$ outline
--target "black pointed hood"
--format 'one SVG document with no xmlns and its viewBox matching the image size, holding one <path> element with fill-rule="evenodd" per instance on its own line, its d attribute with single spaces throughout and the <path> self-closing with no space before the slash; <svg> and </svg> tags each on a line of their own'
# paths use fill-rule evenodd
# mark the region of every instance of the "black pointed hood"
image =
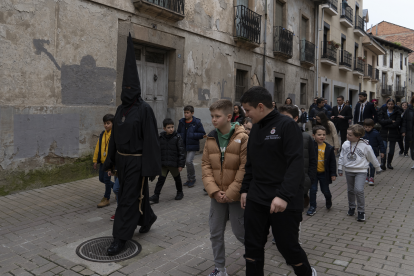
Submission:
<svg viewBox="0 0 414 276">
<path fill-rule="evenodd" d="M 126 106 L 131 104 L 141 97 L 141 91 L 140 82 L 137 69 L 134 47 L 132 40 L 130 32 L 127 41 L 127 50 L 126 55 L 123 75 L 122 90 L 121 97 L 122 105 Z M 130 86 L 130 89 L 125 88 Z"/>
</svg>

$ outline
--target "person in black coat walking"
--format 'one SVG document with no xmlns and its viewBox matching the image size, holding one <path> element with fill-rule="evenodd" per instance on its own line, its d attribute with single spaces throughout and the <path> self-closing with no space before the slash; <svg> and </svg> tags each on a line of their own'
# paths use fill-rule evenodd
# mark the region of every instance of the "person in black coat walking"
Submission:
<svg viewBox="0 0 414 276">
<path fill-rule="evenodd" d="M 378 116 L 379 122 L 382 127 L 380 134 L 384 141 L 384 145 L 386 149 L 389 141 L 389 146 L 388 159 L 386 160 L 386 154 L 381 160 L 381 166 L 383 169 L 387 160 L 387 169 L 393 169 L 391 164 L 394 156 L 396 142 L 398 141 L 400 136 L 399 127 L 401 123 L 401 115 L 402 113 L 399 108 L 395 108 L 395 101 L 391 99 L 387 103 L 387 107 L 381 107 L 380 112 L 379 110 Z"/>
<path fill-rule="evenodd" d="M 412 115 L 413 117 L 412 111 L 413 111 L 412 107 L 411 106 L 411 111 L 410 110 L 407 102 L 403 102 L 401 105 L 402 111 L 401 117 L 402 117 L 400 129 L 400 132 L 401 136 L 399 141 L 398 142 L 400 150 L 399 154 L 402 155 L 404 154 L 404 157 L 409 157 L 408 155 L 408 151 L 410 147 L 410 140 L 404 135 L 405 131 L 403 131 L 404 117 L 406 117 L 406 113 L 408 118 L 409 116 L 412 121 Z M 409 114 L 410 112 L 412 113 L 410 114 Z"/>
<path fill-rule="evenodd" d="M 405 140 L 405 151 L 404 155 L 408 157 L 408 151 L 410 147 L 411 149 L 411 157 L 413 161 L 414 159 L 414 151 L 412 143 L 412 141 L 414 141 L 414 106 L 414 95 L 411 100 L 410 104 L 404 114 L 402 121 L 401 133 Z M 411 168 L 414 169 L 414 166 Z"/>
<path fill-rule="evenodd" d="M 363 92 L 359 92 L 359 102 L 356 104 L 354 114 L 354 124 L 358 124 L 363 125 L 364 120 L 370 118 L 368 119 L 373 119 L 375 123 L 378 122 L 377 112 L 373 103 L 370 103 L 367 99 L 367 93 Z"/>
<path fill-rule="evenodd" d="M 169 172 L 173 175 L 175 182 L 177 193 L 175 200 L 181 200 L 184 195 L 182 189 L 182 182 L 180 174 L 182 168 L 184 168 L 186 160 L 185 155 L 185 150 L 183 140 L 179 134 L 174 130 L 174 123 L 172 119 L 168 118 L 163 120 L 163 126 L 164 132 L 160 133 L 159 140 L 161 149 L 161 153 L 162 173 L 159 177 L 154 191 L 154 195 L 149 198 L 150 202 L 155 203 L 159 203 L 159 196 L 167 176 Z"/>
<path fill-rule="evenodd" d="M 333 107 L 331 116 L 331 120 L 332 120 L 338 133 L 340 133 L 341 141 L 341 146 L 347 139 L 347 130 L 349 127 L 349 120 L 353 119 L 352 112 L 352 108 L 344 103 L 344 97 L 342 96 L 338 96 L 337 99 L 337 106 Z"/>
</svg>

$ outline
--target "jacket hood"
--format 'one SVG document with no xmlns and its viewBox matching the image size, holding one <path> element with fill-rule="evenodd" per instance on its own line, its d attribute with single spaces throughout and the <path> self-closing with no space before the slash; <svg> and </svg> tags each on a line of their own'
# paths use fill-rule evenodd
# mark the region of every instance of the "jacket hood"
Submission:
<svg viewBox="0 0 414 276">
<path fill-rule="evenodd" d="M 127 41 L 127 49 L 124 67 L 121 97 L 122 105 L 127 106 L 131 104 L 135 101 L 141 97 L 141 91 L 140 82 L 137 69 L 135 53 L 131 35 L 130 32 Z"/>
</svg>

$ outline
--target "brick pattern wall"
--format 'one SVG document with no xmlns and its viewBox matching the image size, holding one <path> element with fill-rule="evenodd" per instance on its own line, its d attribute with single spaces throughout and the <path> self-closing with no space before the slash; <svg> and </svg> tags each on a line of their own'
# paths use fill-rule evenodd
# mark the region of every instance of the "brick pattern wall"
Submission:
<svg viewBox="0 0 414 276">
<path fill-rule="evenodd" d="M 414 50 L 414 30 L 383 21 L 377 25 L 368 30 L 367 32 L 386 40 L 393 42 L 400 42 L 402 46 L 404 46 L 413 50 Z M 414 64 L 414 52 L 409 57 L 409 62 Z"/>
</svg>

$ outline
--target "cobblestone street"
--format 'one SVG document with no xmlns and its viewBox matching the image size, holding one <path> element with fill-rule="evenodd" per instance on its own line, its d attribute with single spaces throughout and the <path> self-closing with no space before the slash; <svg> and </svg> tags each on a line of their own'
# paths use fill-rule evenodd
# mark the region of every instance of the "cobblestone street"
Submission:
<svg viewBox="0 0 414 276">
<path fill-rule="evenodd" d="M 174 201 L 175 187 L 170 175 L 161 195 L 160 203 L 152 206 L 159 219 L 148 234 L 139 234 L 137 230 L 134 238 L 142 245 L 143 251 L 137 256 L 124 262 L 103 264 L 84 261 L 76 255 L 75 250 L 80 243 L 95 237 L 110 236 L 113 222 L 109 219 L 114 213 L 116 206 L 115 198 L 112 194 L 110 207 L 99 209 L 95 207 L 103 196 L 104 185 L 94 178 L 17 193 L 1 198 L 0 225 L 0 275 L 151 275 L 208 275 L 214 267 L 213 258 L 209 237 L 208 219 L 210 199 L 202 192 L 201 169 L 201 154 L 195 158 L 197 177 L 196 187 L 184 189 L 185 198 L 181 201 Z M 319 275 L 391 275 L 414 275 L 414 245 L 410 243 L 413 237 L 414 219 L 413 199 L 414 195 L 412 163 L 411 158 L 404 158 L 397 155 L 393 161 L 394 170 L 388 170 L 376 178 L 376 186 L 365 186 L 367 222 L 361 223 L 345 215 L 348 208 L 345 177 L 340 177 L 330 186 L 333 194 L 333 208 L 327 212 L 323 197 L 319 192 L 317 213 L 312 217 L 305 216 L 302 225 L 302 245 Z M 226 239 L 227 268 L 229 275 L 244 275 L 244 248 L 232 235 L 229 224 Z M 283 259 L 271 241 L 273 236 L 269 235 L 266 251 L 265 275 L 294 275 L 292 269 L 284 263 Z M 156 181 L 149 184 L 152 193 Z M 184 169 L 182 176 L 184 182 L 186 173 Z"/>
</svg>

